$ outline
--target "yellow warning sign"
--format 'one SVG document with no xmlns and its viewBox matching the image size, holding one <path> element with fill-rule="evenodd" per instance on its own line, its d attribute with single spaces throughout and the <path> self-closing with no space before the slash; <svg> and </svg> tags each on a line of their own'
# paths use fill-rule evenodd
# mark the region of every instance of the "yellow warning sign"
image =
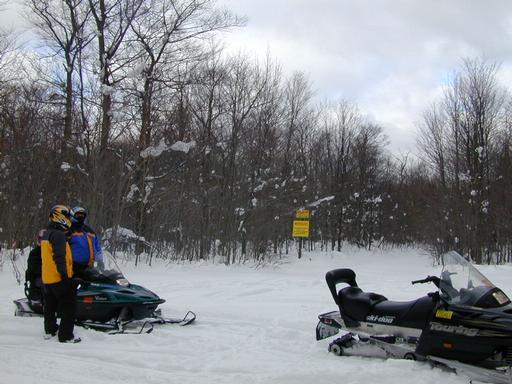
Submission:
<svg viewBox="0 0 512 384">
<path fill-rule="evenodd" d="M 310 210 L 305 209 L 301 209 L 296 211 L 296 218 L 299 219 L 309 219 L 310 217 Z"/>
<path fill-rule="evenodd" d="M 310 226 L 310 222 L 306 220 L 294 220 L 293 223 L 293 227 L 292 236 L 295 237 L 309 237 Z"/>
</svg>

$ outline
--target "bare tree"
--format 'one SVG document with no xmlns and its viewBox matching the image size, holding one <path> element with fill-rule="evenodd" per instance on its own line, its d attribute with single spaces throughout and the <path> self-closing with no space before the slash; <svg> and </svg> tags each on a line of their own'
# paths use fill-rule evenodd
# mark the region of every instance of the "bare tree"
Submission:
<svg viewBox="0 0 512 384">
<path fill-rule="evenodd" d="M 380 206 L 382 202 L 382 197 L 378 185 L 379 177 L 381 173 L 383 164 L 382 151 L 383 145 L 385 141 L 385 137 L 380 126 L 373 124 L 365 123 L 360 129 L 355 139 L 354 146 L 354 150 L 352 158 L 354 170 L 354 192 L 352 196 L 353 201 L 351 210 L 352 218 L 350 219 L 351 225 L 350 230 L 356 243 L 369 249 L 373 246 L 373 242 L 377 240 L 376 235 L 377 232 L 376 227 L 380 218 Z"/>
<path fill-rule="evenodd" d="M 294 154 L 296 149 L 295 145 L 298 141 L 298 130 L 308 118 L 310 111 L 309 106 L 312 96 L 311 86 L 309 81 L 303 73 L 295 73 L 288 81 L 285 86 L 284 95 L 284 101 L 285 105 L 283 111 L 287 124 L 284 132 L 281 150 L 283 154 L 282 175 L 289 175 L 291 170 L 295 167 L 295 158 Z"/>
<path fill-rule="evenodd" d="M 423 160 L 433 167 L 440 178 L 442 186 L 447 187 L 446 173 L 447 161 L 447 144 L 448 136 L 447 132 L 448 128 L 447 119 L 443 112 L 437 104 L 433 104 L 430 108 L 425 111 L 423 115 L 423 124 L 420 125 L 418 140 L 418 146 L 423 156 Z"/>
<path fill-rule="evenodd" d="M 496 78 L 498 68 L 496 64 L 480 60 L 465 59 L 462 68 L 455 76 L 453 81 L 445 96 L 442 109 L 434 107 L 425 114 L 420 146 L 421 151 L 435 168 L 445 193 L 443 214 L 451 222 L 448 239 L 440 241 L 447 247 L 461 246 L 462 250 L 467 250 L 472 258 L 478 262 L 489 260 L 493 247 L 495 229 L 491 220 L 493 208 L 491 201 L 493 172 L 492 159 L 495 141 L 501 125 L 505 95 L 504 91 L 497 85 Z"/>
<path fill-rule="evenodd" d="M 1 85 L 9 81 L 12 81 L 20 77 L 15 73 L 17 72 L 14 65 L 17 62 L 19 55 L 18 47 L 16 37 L 14 36 L 14 32 L 4 29 L 0 29 L 0 85 Z"/>
<path fill-rule="evenodd" d="M 332 233 L 332 249 L 337 241 L 337 250 L 340 251 L 342 245 L 344 226 L 344 214 L 352 188 L 350 187 L 351 177 L 351 160 L 354 143 L 363 123 L 361 115 L 356 106 L 346 101 L 341 101 L 333 105 L 327 106 L 323 113 L 323 125 L 322 127 L 324 134 L 322 141 L 325 153 L 325 159 L 328 168 L 326 174 L 330 176 L 326 182 L 329 186 L 328 195 L 335 195 L 334 208 L 336 212 L 332 216 L 330 225 Z"/>
<path fill-rule="evenodd" d="M 244 226 L 246 216 L 254 206 L 253 197 L 250 190 L 246 196 L 241 193 L 237 193 L 237 190 L 248 190 L 239 186 L 243 182 L 240 177 L 244 169 L 246 148 L 244 145 L 243 138 L 251 128 L 250 118 L 262 105 L 263 101 L 262 97 L 272 79 L 273 72 L 270 66 L 261 67 L 251 64 L 246 58 L 239 56 L 228 61 L 228 74 L 223 96 L 226 104 L 226 121 L 227 129 L 223 130 L 224 139 L 227 144 L 225 161 L 222 173 L 223 177 L 222 193 L 226 222 L 226 234 L 232 239 L 237 239 L 236 232 L 242 237 L 242 255 L 245 256 L 245 242 L 247 230 Z M 235 212 L 235 208 L 245 208 L 242 215 Z M 234 261 L 235 251 L 227 251 L 233 257 L 231 261 Z M 230 262 L 229 256 L 226 262 Z"/>
<path fill-rule="evenodd" d="M 78 56 L 92 40 L 92 35 L 88 34 L 86 26 L 90 13 L 85 0 L 25 0 L 32 16 L 31 21 L 42 38 L 46 48 L 50 49 L 54 55 L 62 56 L 63 62 L 64 78 L 65 115 L 63 133 L 62 152 L 64 153 L 72 134 L 74 113 L 73 106 L 74 99 L 73 78 L 76 71 L 76 64 Z"/>
<path fill-rule="evenodd" d="M 141 0 L 88 0 L 95 25 L 96 34 L 98 46 L 97 51 L 99 80 L 102 87 L 101 92 L 101 109 L 102 113 L 100 141 L 100 152 L 104 153 L 107 149 L 111 133 L 112 118 L 113 87 L 124 78 L 126 72 L 122 70 L 137 59 L 129 54 L 123 55 L 123 50 L 127 48 L 126 36 L 145 1 Z"/>
<path fill-rule="evenodd" d="M 153 104 L 155 95 L 162 94 L 162 88 L 179 88 L 183 86 L 179 82 L 185 80 L 181 73 L 198 61 L 203 55 L 199 41 L 215 33 L 234 26 L 242 25 L 243 21 L 226 11 L 220 11 L 214 8 L 212 1 L 182 0 L 177 1 L 161 0 L 141 9 L 141 14 L 133 20 L 131 28 L 135 36 L 135 44 L 139 51 L 137 55 L 139 61 L 138 72 L 135 77 L 140 78 L 141 91 L 136 93 L 140 99 L 141 113 L 141 127 L 138 143 L 140 152 L 144 151 L 151 143 L 154 129 L 153 116 L 156 116 Z M 146 191 L 145 181 L 148 174 L 150 166 L 148 157 L 138 156 L 136 183 L 139 191 Z M 137 233 L 145 233 L 146 225 L 145 221 L 148 199 L 140 197 L 137 212 Z"/>
</svg>

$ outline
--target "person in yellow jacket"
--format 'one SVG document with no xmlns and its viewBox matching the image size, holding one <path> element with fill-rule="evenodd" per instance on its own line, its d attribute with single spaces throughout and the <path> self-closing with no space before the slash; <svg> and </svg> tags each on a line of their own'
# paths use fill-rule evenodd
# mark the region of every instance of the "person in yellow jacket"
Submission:
<svg viewBox="0 0 512 384">
<path fill-rule="evenodd" d="M 42 276 L 42 281 L 44 285 L 44 320 L 45 338 L 50 338 L 58 334 L 58 341 L 63 342 L 80 342 L 80 338 L 74 336 L 74 325 L 76 310 L 76 286 L 72 279 L 73 275 L 73 265 L 71 251 L 67 238 L 68 231 L 71 225 L 69 207 L 62 205 L 56 205 L 51 210 L 49 216 L 49 225 L 42 235 L 41 242 Z M 60 324 L 57 326 L 57 313 L 60 317 Z"/>
</svg>

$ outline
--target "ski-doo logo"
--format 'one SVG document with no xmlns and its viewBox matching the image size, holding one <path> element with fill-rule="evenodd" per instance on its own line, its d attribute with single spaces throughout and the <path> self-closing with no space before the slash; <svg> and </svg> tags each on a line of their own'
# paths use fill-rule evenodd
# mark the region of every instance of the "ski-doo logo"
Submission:
<svg viewBox="0 0 512 384">
<path fill-rule="evenodd" d="M 395 318 L 394 316 L 384 316 L 374 315 L 370 315 L 366 317 L 366 319 L 367 321 L 380 323 L 391 324 L 394 322 Z"/>
<path fill-rule="evenodd" d="M 459 325 L 460 326 L 449 325 L 445 325 L 440 323 L 432 322 L 430 325 L 430 329 L 434 331 L 437 331 L 457 334 L 461 335 L 472 336 L 476 336 L 478 333 L 478 329 L 473 328 L 469 328 Z"/>
</svg>

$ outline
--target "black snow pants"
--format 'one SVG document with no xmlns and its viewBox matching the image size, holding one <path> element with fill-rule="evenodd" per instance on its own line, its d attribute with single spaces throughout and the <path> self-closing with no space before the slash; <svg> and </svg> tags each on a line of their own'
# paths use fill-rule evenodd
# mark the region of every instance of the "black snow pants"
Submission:
<svg viewBox="0 0 512 384">
<path fill-rule="evenodd" d="M 73 339 L 73 334 L 76 311 L 76 285 L 71 279 L 67 279 L 58 283 L 52 284 L 46 284 L 44 287 L 44 325 L 45 333 L 50 334 L 54 334 L 58 332 L 58 339 L 62 342 Z M 57 317 L 60 317 L 60 325 L 57 325 Z"/>
</svg>

